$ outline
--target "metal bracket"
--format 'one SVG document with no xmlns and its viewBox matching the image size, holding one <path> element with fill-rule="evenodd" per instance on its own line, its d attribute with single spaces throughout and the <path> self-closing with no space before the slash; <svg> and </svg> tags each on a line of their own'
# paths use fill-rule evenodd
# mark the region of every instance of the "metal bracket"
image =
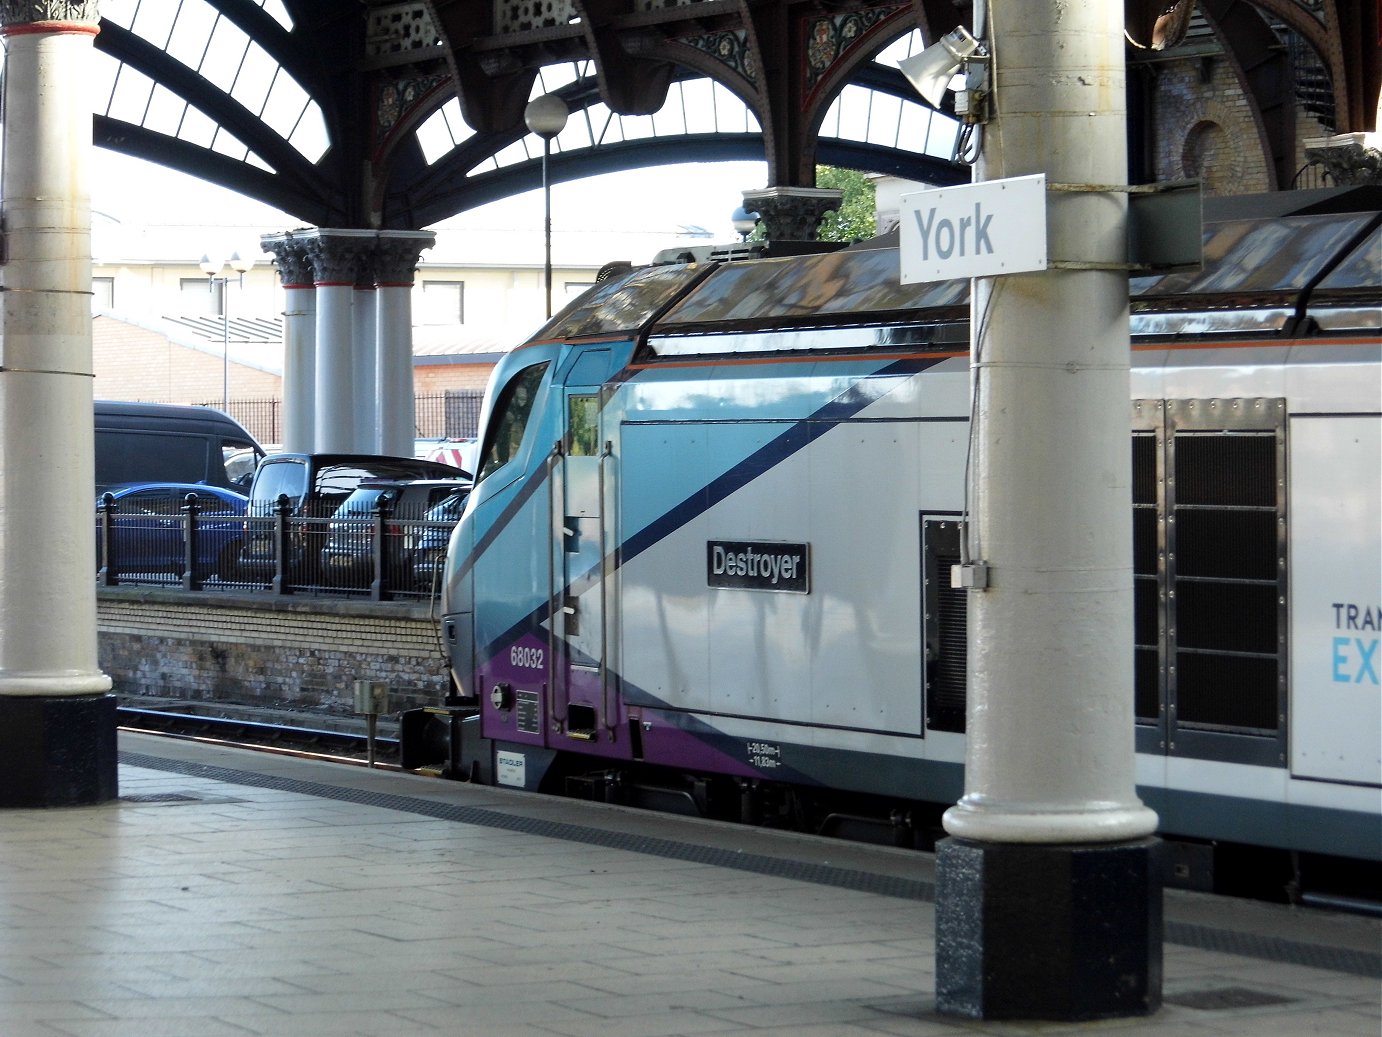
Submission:
<svg viewBox="0 0 1382 1037">
<path fill-rule="evenodd" d="M 1088 262 L 1073 260 L 1051 260 L 1049 268 L 1075 270 L 1124 270 L 1137 273 L 1164 273 L 1201 269 L 1203 261 L 1202 252 L 1203 228 L 1200 182 L 1192 180 L 1139 185 L 1047 183 L 1047 191 L 1080 194 L 1126 194 L 1128 198 L 1128 257 L 1126 263 Z"/>
</svg>

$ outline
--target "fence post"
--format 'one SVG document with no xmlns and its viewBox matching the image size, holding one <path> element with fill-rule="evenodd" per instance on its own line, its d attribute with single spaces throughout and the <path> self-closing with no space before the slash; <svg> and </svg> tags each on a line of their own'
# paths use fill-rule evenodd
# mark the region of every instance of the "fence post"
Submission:
<svg viewBox="0 0 1382 1037">
<path fill-rule="evenodd" d="M 97 574 L 97 586 L 106 587 L 115 586 L 119 583 L 117 567 L 113 557 L 114 538 L 113 533 L 114 518 L 119 506 L 112 493 L 106 492 L 102 496 L 97 506 L 100 519 L 100 564 Z"/>
<path fill-rule="evenodd" d="M 373 568 L 373 579 L 370 586 L 370 598 L 374 601 L 386 600 L 389 596 L 385 584 L 384 565 L 385 521 L 394 502 L 388 493 L 383 493 L 378 497 L 372 510 L 371 549 Z"/>
<path fill-rule="evenodd" d="M 183 514 L 184 556 L 184 569 L 182 577 L 183 590 L 195 591 L 201 589 L 201 582 L 197 564 L 198 554 L 198 516 L 201 510 L 198 495 L 189 491 L 180 510 Z"/>
<path fill-rule="evenodd" d="M 274 573 L 271 583 L 271 592 L 281 595 L 292 594 L 292 588 L 286 561 L 290 537 L 288 524 L 293 505 L 286 494 L 280 494 L 275 502 L 274 557 Z"/>
</svg>

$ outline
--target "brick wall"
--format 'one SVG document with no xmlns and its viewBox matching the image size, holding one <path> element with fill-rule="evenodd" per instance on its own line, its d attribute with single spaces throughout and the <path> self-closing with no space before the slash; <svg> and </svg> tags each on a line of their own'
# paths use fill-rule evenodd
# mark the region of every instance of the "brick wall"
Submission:
<svg viewBox="0 0 1382 1037">
<path fill-rule="evenodd" d="M 1166 62 L 1158 65 L 1154 107 L 1156 150 L 1156 178 L 1161 181 L 1199 178 L 1206 195 L 1235 195 L 1272 190 L 1267 160 L 1253 115 L 1251 105 L 1228 61 L 1219 59 Z M 1303 166 L 1305 140 L 1329 134 L 1330 130 L 1299 108 L 1296 117 L 1296 159 L 1293 170 Z M 1287 189 L 1290 184 L 1279 184 L 1276 189 Z"/>
<path fill-rule="evenodd" d="M 353 682 L 357 679 L 383 680 L 390 685 L 390 710 L 440 704 L 449 683 L 434 621 L 425 606 L 401 602 L 380 603 L 242 595 L 205 594 L 136 588 L 112 588 L 98 590 L 99 665 L 113 679 L 115 694 L 246 704 L 344 714 L 353 712 Z"/>
<path fill-rule="evenodd" d="M 93 321 L 93 391 L 96 398 L 156 402 L 198 402 L 221 399 L 227 371 L 219 351 L 205 352 L 174 344 L 164 335 L 105 316 L 97 316 Z M 273 399 L 281 394 L 280 376 L 232 362 L 228 369 L 231 398 L 238 399 Z"/>
<path fill-rule="evenodd" d="M 447 364 L 419 365 L 414 367 L 414 384 L 417 395 L 439 394 L 451 390 L 485 390 L 494 366 L 491 362 L 480 364 Z"/>
<path fill-rule="evenodd" d="M 1169 62 L 1158 66 L 1155 107 L 1156 175 L 1159 181 L 1199 178 L 1207 195 L 1227 195 L 1268 191 L 1267 165 L 1249 102 L 1228 62 L 1222 60 Z"/>
</svg>

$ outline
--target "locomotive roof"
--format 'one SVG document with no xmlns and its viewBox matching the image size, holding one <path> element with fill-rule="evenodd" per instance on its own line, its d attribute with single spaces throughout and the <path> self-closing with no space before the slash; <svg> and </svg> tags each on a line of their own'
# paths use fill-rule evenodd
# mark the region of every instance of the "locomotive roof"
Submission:
<svg viewBox="0 0 1382 1037">
<path fill-rule="evenodd" d="M 968 280 L 902 285 L 897 247 L 877 247 L 885 238 L 864 245 L 822 254 L 742 261 L 642 267 L 598 285 L 548 323 L 537 338 L 566 340 L 627 334 L 654 337 L 787 328 L 956 323 L 968 319 Z M 1357 311 L 1374 311 L 1382 302 L 1382 220 L 1373 195 L 1334 192 L 1332 206 L 1316 199 L 1304 215 L 1242 216 L 1240 205 L 1219 219 L 1216 206 L 1206 206 L 1202 268 L 1191 272 L 1132 277 L 1129 288 L 1134 313 L 1254 310 L 1286 315 L 1302 311 L 1304 297 Z M 1349 206 L 1348 198 L 1367 204 L 1362 211 L 1318 211 Z M 1267 320 L 1261 330 L 1286 326 L 1284 316 Z M 1367 314 L 1344 319 L 1368 323 Z"/>
</svg>

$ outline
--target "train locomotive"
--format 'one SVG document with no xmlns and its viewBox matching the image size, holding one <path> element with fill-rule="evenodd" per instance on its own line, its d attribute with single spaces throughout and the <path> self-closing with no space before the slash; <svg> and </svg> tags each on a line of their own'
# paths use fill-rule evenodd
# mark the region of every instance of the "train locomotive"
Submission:
<svg viewBox="0 0 1382 1037">
<path fill-rule="evenodd" d="M 900 284 L 896 244 L 882 240 L 817 254 L 744 260 L 727 255 L 630 269 L 598 283 L 498 364 L 485 400 L 476 487 L 449 546 L 439 623 L 454 682 L 452 768 L 481 781 L 828 832 L 868 828 L 899 844 L 929 846 L 941 810 L 963 794 L 967 593 L 948 578 L 959 557 L 970 405 L 968 283 Z M 1187 885 L 1213 866 L 1194 848 L 1251 847 L 1375 866 L 1382 856 L 1382 334 L 1382 219 L 1376 190 L 1276 194 L 1206 212 L 1202 270 L 1132 278 L 1129 432 L 1134 540 L 1136 770 L 1139 796 L 1158 812 L 1163 835 L 1190 849 L 1178 864 Z"/>
</svg>

